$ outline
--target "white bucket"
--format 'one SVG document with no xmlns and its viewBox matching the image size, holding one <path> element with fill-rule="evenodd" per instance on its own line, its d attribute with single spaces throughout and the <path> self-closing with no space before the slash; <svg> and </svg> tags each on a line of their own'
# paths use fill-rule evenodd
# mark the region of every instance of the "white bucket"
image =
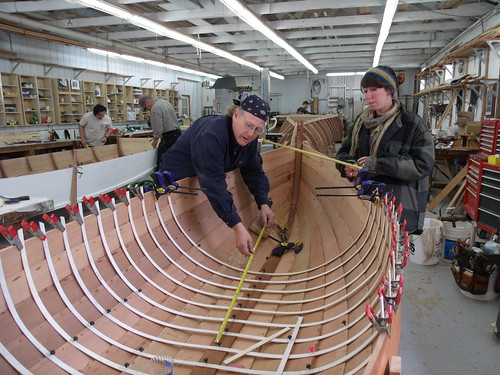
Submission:
<svg viewBox="0 0 500 375">
<path fill-rule="evenodd" d="M 422 265 L 433 265 L 438 263 L 441 255 L 443 243 L 443 223 L 439 220 L 426 218 L 424 222 L 423 233 L 420 235 L 411 235 L 411 244 L 409 252 L 409 259 L 414 263 Z"/>
<path fill-rule="evenodd" d="M 471 238 L 474 229 L 472 223 L 465 221 L 455 222 L 455 227 L 452 222 L 444 222 L 443 232 L 444 238 L 444 248 L 443 255 L 444 259 L 452 260 L 452 255 L 451 251 L 456 244 L 456 240 L 467 241 Z"/>
</svg>

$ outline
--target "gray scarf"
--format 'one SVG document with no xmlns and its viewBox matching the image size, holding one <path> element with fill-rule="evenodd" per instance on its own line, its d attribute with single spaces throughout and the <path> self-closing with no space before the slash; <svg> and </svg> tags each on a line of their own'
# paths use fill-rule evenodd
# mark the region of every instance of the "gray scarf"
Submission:
<svg viewBox="0 0 500 375">
<path fill-rule="evenodd" d="M 376 156 L 381 140 L 383 136 L 396 117 L 401 113 L 401 105 L 398 101 L 393 99 L 393 105 L 389 111 L 380 117 L 374 117 L 375 113 L 371 108 L 367 108 L 358 118 L 354 126 L 351 139 L 351 146 L 349 154 L 355 156 L 359 140 L 359 133 L 362 126 L 370 130 L 370 156 Z"/>
</svg>

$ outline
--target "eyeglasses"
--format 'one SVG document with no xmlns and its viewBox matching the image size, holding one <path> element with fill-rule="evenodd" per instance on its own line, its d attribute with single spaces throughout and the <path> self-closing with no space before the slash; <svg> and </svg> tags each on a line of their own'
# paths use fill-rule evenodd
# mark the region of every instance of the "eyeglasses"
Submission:
<svg viewBox="0 0 500 375">
<path fill-rule="evenodd" d="M 265 128 L 257 127 L 253 126 L 253 125 L 248 123 L 245 118 L 243 113 L 242 115 L 243 119 L 243 123 L 246 129 L 260 135 L 261 134 L 263 133 L 264 129 Z"/>
</svg>

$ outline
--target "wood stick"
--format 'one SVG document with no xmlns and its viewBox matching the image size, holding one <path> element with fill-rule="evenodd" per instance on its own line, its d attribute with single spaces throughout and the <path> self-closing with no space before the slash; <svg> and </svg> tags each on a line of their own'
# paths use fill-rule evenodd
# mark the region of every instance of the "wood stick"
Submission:
<svg viewBox="0 0 500 375">
<path fill-rule="evenodd" d="M 231 357 L 223 361 L 223 364 L 227 365 L 237 359 L 251 351 L 259 347 L 275 338 L 280 336 L 289 331 L 291 327 L 286 327 L 261 341 L 256 343 L 234 355 Z"/>
<path fill-rule="evenodd" d="M 442 200 L 455 188 L 462 179 L 464 179 L 467 173 L 467 166 L 465 166 L 450 182 L 437 196 L 433 201 L 428 204 L 428 209 L 429 211 L 433 211 Z"/>
</svg>

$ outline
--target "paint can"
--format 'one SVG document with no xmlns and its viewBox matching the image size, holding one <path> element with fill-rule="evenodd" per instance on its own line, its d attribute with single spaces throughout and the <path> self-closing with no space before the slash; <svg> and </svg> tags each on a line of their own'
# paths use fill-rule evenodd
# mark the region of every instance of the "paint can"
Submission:
<svg viewBox="0 0 500 375">
<path fill-rule="evenodd" d="M 424 222 L 423 233 L 419 235 L 410 235 L 411 244 L 409 252 L 409 258 L 412 263 L 423 265 L 434 265 L 438 263 L 441 255 L 443 243 L 443 224 L 440 220 L 434 219 L 426 218 Z"/>
</svg>

